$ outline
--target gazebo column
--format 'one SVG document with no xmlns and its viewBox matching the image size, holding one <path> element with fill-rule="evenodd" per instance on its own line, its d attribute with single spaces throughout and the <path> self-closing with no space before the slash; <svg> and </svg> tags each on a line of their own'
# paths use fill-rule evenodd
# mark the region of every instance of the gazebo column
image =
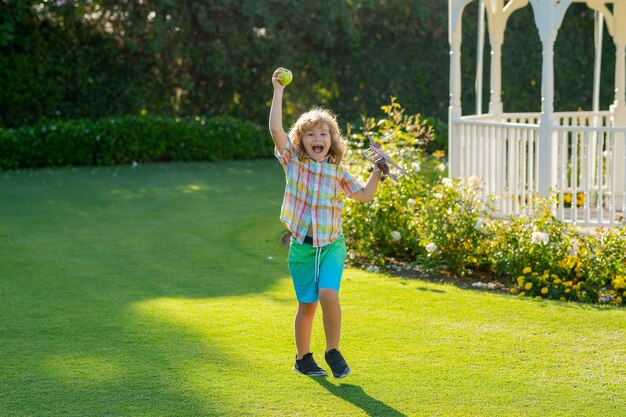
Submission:
<svg viewBox="0 0 626 417">
<path fill-rule="evenodd" d="M 460 137 L 457 124 L 460 120 L 462 112 L 461 101 L 461 38 L 460 34 L 452 34 L 451 38 L 450 61 L 450 70 L 449 83 L 450 93 L 449 116 L 449 177 L 459 177 L 460 173 L 461 151 L 462 153 L 461 145 L 459 141 Z"/>
<path fill-rule="evenodd" d="M 555 40 L 551 37 L 542 40 L 542 57 L 543 61 L 542 68 L 542 111 L 539 126 L 538 163 L 538 174 L 537 183 L 539 196 L 548 197 L 552 189 L 556 184 L 557 173 L 555 160 L 556 154 L 556 144 L 553 140 L 554 108 L 554 44 Z"/>
<path fill-rule="evenodd" d="M 626 5 L 623 1 L 615 2 L 613 12 L 615 25 L 614 28 L 614 42 L 616 47 L 615 82 L 614 121 L 614 125 L 618 127 L 626 127 L 626 26 Z M 615 169 L 615 184 L 616 208 L 623 208 L 625 204 L 624 200 L 626 163 L 625 158 L 626 138 L 622 133 L 622 137 L 616 139 L 613 157 Z"/>
<path fill-rule="evenodd" d="M 501 53 L 507 21 L 513 12 L 527 5 L 529 0 L 514 0 L 510 1 L 505 5 L 503 0 L 485 0 L 485 5 L 488 17 L 488 21 L 489 39 L 491 48 L 490 63 L 490 94 L 489 113 L 499 119 L 503 115 L 502 92 L 502 76 Z"/>
<path fill-rule="evenodd" d="M 626 4 L 623 1 L 614 3 L 613 15 L 615 24 L 613 28 L 614 30 L 613 37 L 616 48 L 615 81 L 615 98 L 614 105 L 616 126 L 626 126 L 626 27 L 623 26 L 626 24 Z"/>
<path fill-rule="evenodd" d="M 542 111 L 539 126 L 538 155 L 537 162 L 538 173 L 537 184 L 537 190 L 540 196 L 548 197 L 556 186 L 557 174 L 556 158 L 557 154 L 557 143 L 553 139 L 554 115 L 554 46 L 564 15 L 572 0 L 562 0 L 558 3 L 553 0 L 530 0 L 534 13 L 535 22 L 538 29 L 542 45 Z"/>
<path fill-rule="evenodd" d="M 458 123 L 462 115 L 461 92 L 461 54 L 462 32 L 462 17 L 463 11 L 466 6 L 472 0 L 449 0 L 449 38 L 450 48 L 449 89 L 450 93 L 449 112 L 449 133 L 448 141 L 449 177 L 459 177 L 461 173 L 461 156 L 462 150 L 458 128 Z"/>
<path fill-rule="evenodd" d="M 491 58 L 490 56 L 490 92 L 489 113 L 499 119 L 503 113 L 503 106 L 501 96 L 501 51 L 504 38 L 504 28 L 497 33 L 492 33 L 490 29 Z"/>
<path fill-rule="evenodd" d="M 615 97 L 611 109 L 613 116 L 613 127 L 626 127 L 626 3 L 623 1 L 614 1 L 612 11 L 607 8 L 604 0 L 587 0 L 587 5 L 591 8 L 603 14 L 607 25 L 607 28 L 613 39 L 616 49 L 615 80 Z M 615 181 L 613 191 L 615 194 L 615 201 L 616 209 L 626 209 L 624 194 L 626 188 L 625 184 L 626 168 L 626 139 L 623 134 L 618 134 L 616 138 L 615 145 L 612 156 L 615 173 Z"/>
<path fill-rule="evenodd" d="M 615 42 L 616 49 L 615 92 L 614 106 L 615 122 L 615 126 L 626 126 L 626 97 L 625 93 L 626 81 L 626 42 Z"/>
<path fill-rule="evenodd" d="M 626 60 L 626 40 L 621 40 L 616 37 L 615 45 L 616 49 L 615 92 L 615 100 L 613 106 L 614 127 L 626 127 Z M 626 162 L 625 158 L 626 138 L 623 133 L 617 136 L 613 153 L 613 162 L 615 169 L 615 185 L 614 189 L 615 197 L 615 208 L 620 209 L 624 208 L 626 202 L 624 198 Z M 616 10 L 619 7 L 615 5 Z"/>
</svg>

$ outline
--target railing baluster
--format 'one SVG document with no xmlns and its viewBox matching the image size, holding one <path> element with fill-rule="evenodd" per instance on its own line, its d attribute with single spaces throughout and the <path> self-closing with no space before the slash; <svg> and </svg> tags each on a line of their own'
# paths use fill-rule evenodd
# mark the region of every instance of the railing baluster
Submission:
<svg viewBox="0 0 626 417">
<path fill-rule="evenodd" d="M 591 220 L 590 215 L 591 192 L 590 181 L 590 176 L 592 175 L 592 171 L 589 166 L 589 160 L 592 160 L 594 158 L 590 158 L 588 153 L 590 142 L 589 144 L 590 137 L 589 132 L 585 131 L 583 134 L 583 151 L 581 161 L 582 164 L 586 164 L 587 169 L 581 169 L 584 173 L 583 179 L 584 193 L 583 213 L 584 215 L 585 223 L 589 224 Z"/>
<path fill-rule="evenodd" d="M 611 194 L 609 206 L 609 220 L 611 225 L 613 225 L 615 220 L 616 192 L 615 194 L 616 180 L 616 171 L 615 167 L 614 154 L 616 137 L 615 132 L 611 132 L 610 139 L 610 150 L 607 154 L 608 163 L 609 169 L 610 186 Z"/>
<path fill-rule="evenodd" d="M 519 128 L 519 133 L 518 158 L 518 170 L 520 193 L 520 210 L 525 203 L 527 192 L 528 186 L 527 181 L 528 177 L 526 172 L 527 168 L 528 153 L 527 150 L 527 140 L 528 130 Z"/>
<path fill-rule="evenodd" d="M 603 158 L 604 151 L 606 132 L 601 132 L 599 136 L 599 140 L 597 146 L 597 164 L 598 168 L 597 172 L 598 190 L 598 201 L 597 205 L 598 209 L 598 223 L 602 224 L 604 221 L 604 188 L 605 184 L 604 177 L 604 156 Z"/>
<path fill-rule="evenodd" d="M 563 126 L 555 126 L 553 139 L 557 145 L 556 159 L 557 169 L 556 185 L 558 202 L 555 214 L 562 221 L 580 225 L 614 225 L 626 209 L 626 192 L 615 189 L 616 183 L 623 176 L 626 180 L 626 172 L 621 168 L 626 161 L 616 161 L 613 152 L 614 146 L 624 140 L 626 129 L 602 126 L 608 122 L 608 112 L 592 113 L 557 113 L 557 120 Z M 498 214 L 508 215 L 523 212 L 531 197 L 536 194 L 537 170 L 537 148 L 538 124 L 511 123 L 511 121 L 538 121 L 539 114 L 504 114 L 505 123 L 490 121 L 488 117 L 464 117 L 453 126 L 450 132 L 456 132 L 457 138 L 452 138 L 453 150 L 459 152 L 454 158 L 457 164 L 451 171 L 461 177 L 478 176 L 483 184 L 483 200 L 488 201 L 491 195 L 496 196 L 494 208 Z M 565 208 L 565 199 L 571 194 L 571 203 Z"/>
<path fill-rule="evenodd" d="M 626 219 L 626 188 L 622 190 L 621 195 L 622 205 L 621 209 L 622 217 Z M 626 184 L 626 154 L 624 151 L 623 154 L 621 163 L 622 169 L 622 184 Z M 620 132 L 619 135 L 624 147 L 626 147 L 626 132 Z M 615 221 L 615 219 L 612 220 Z"/>
<path fill-rule="evenodd" d="M 506 189 L 508 189 L 510 201 L 510 212 L 515 214 L 517 210 L 517 205 L 514 203 L 517 198 L 515 182 L 515 165 L 516 159 L 514 142 L 513 129 L 511 128 L 503 128 L 503 132 L 505 132 L 505 139 L 507 154 L 507 167 L 506 171 L 507 175 L 506 180 Z"/>
<path fill-rule="evenodd" d="M 578 186 L 578 140 L 576 131 L 570 131 L 571 139 L 571 147 L 572 151 L 571 166 L 572 199 L 572 208 L 573 224 L 576 225 L 578 220 L 578 206 L 577 202 Z"/>
<path fill-rule="evenodd" d="M 558 134 L 561 139 L 560 144 L 560 166 L 557 167 L 559 175 L 562 179 L 561 184 L 561 201 L 563 209 L 561 218 L 566 219 L 567 215 L 564 209 L 565 205 L 565 200 L 564 196 L 566 192 L 570 192 L 570 204 L 571 202 L 571 190 L 569 184 L 567 173 L 568 173 L 568 131 L 559 131 Z"/>
<path fill-rule="evenodd" d="M 626 223 L 625 218 L 626 220 L 626 152 L 622 152 L 623 154 L 621 163 L 622 169 L 622 180 L 623 188 L 621 192 L 622 208 L 622 221 Z M 623 146 L 626 147 L 626 132 L 622 132 L 619 134 L 622 140 Z M 612 219 L 614 224 L 616 220 L 614 216 Z"/>
</svg>

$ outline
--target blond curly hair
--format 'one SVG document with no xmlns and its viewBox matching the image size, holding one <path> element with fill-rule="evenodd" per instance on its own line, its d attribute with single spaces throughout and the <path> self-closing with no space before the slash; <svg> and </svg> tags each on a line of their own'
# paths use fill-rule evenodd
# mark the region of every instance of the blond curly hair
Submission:
<svg viewBox="0 0 626 417">
<path fill-rule="evenodd" d="M 290 129 L 289 136 L 293 144 L 299 159 L 308 158 L 302 139 L 305 132 L 312 128 L 324 126 L 324 124 L 328 127 L 331 138 L 331 146 L 327 154 L 330 163 L 339 165 L 347 148 L 336 119 L 336 117 L 330 110 L 320 107 L 314 107 L 300 116 Z"/>
</svg>

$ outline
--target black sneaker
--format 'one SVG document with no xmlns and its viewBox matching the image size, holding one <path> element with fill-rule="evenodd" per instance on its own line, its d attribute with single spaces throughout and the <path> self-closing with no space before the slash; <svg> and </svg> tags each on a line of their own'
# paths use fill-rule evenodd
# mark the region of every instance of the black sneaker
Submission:
<svg viewBox="0 0 626 417">
<path fill-rule="evenodd" d="M 319 367 L 313 358 L 313 353 L 308 353 L 302 357 L 302 359 L 298 360 L 296 355 L 296 360 L 294 365 L 293 370 L 310 377 L 314 377 L 327 376 L 327 372 L 323 369 Z"/>
<path fill-rule="evenodd" d="M 327 363 L 331 369 L 334 378 L 338 379 L 343 378 L 349 375 L 351 371 L 345 360 L 339 351 L 335 349 L 333 349 L 325 353 L 325 358 Z"/>
</svg>

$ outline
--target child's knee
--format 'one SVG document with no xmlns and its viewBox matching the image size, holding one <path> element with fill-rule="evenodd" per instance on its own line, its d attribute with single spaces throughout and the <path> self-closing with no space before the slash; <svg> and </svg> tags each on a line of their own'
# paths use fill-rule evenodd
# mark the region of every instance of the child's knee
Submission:
<svg viewBox="0 0 626 417">
<path fill-rule="evenodd" d="M 300 302 L 298 305 L 298 314 L 305 315 L 314 315 L 317 307 L 317 302 L 313 303 L 304 303 Z"/>
<path fill-rule="evenodd" d="M 320 302 L 324 303 L 329 302 L 337 301 L 338 303 L 338 292 L 335 290 L 328 288 L 320 288 L 319 291 L 319 296 Z"/>
</svg>

